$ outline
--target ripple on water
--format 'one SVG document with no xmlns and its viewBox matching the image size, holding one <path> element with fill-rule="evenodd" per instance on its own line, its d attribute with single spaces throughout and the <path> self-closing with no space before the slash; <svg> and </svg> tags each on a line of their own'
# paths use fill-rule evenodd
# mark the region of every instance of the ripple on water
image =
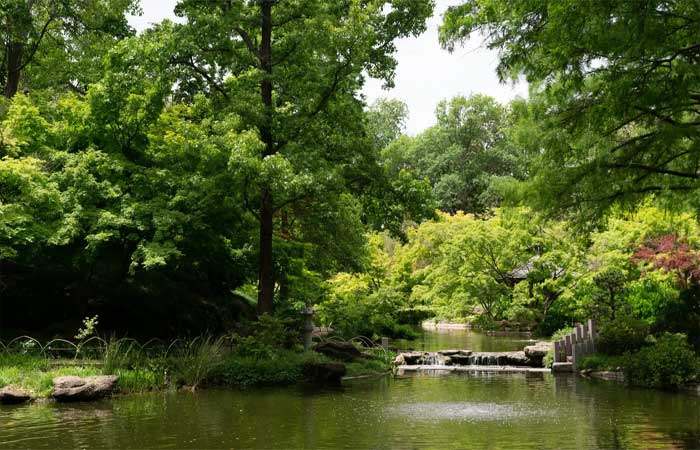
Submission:
<svg viewBox="0 0 700 450">
<path fill-rule="evenodd" d="M 434 420 L 454 420 L 474 422 L 485 421 L 505 421 L 535 417 L 541 417 L 550 415 L 547 411 L 534 408 L 530 405 L 518 404 L 509 404 L 466 402 L 419 402 L 400 405 L 391 409 L 392 413 L 415 420 L 429 421 Z"/>
</svg>

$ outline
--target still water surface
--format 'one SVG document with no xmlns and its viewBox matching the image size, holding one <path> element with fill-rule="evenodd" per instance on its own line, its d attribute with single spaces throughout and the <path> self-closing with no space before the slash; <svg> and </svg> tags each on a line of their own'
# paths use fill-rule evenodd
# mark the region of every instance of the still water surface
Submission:
<svg viewBox="0 0 700 450">
<path fill-rule="evenodd" d="M 526 346 L 536 342 L 534 338 L 529 337 L 522 333 L 516 333 L 493 336 L 465 329 L 435 329 L 431 330 L 421 330 L 422 335 L 420 339 L 410 341 L 406 340 L 399 340 L 394 342 L 401 350 L 410 350 L 433 351 L 452 349 L 464 349 L 479 352 L 493 352 L 521 350 Z"/>
<path fill-rule="evenodd" d="M 436 449 L 465 448 L 507 449 L 516 448 L 700 448 L 700 399 L 691 395 L 625 388 L 613 383 L 589 381 L 569 376 L 553 376 L 549 374 L 446 374 L 434 373 L 396 379 L 386 378 L 347 382 L 342 388 L 320 390 L 295 387 L 243 391 L 221 390 L 203 390 L 196 393 L 162 393 L 121 397 L 92 404 L 77 405 L 35 404 L 17 407 L 0 407 L 0 448 L 192 448 L 362 448 L 383 449 L 424 448 Z"/>
</svg>

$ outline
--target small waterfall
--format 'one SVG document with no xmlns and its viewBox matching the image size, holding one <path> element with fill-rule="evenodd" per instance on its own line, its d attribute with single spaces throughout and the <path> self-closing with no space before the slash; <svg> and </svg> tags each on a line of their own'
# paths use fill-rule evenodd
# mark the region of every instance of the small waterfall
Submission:
<svg viewBox="0 0 700 450">
<path fill-rule="evenodd" d="M 423 359 L 422 357 L 423 364 L 428 365 L 433 365 L 442 366 L 446 365 L 446 357 L 440 353 L 434 352 L 424 353 Z"/>
<path fill-rule="evenodd" d="M 395 364 L 400 365 L 451 366 L 519 366 L 542 367 L 542 357 L 536 358 L 533 353 L 531 358 L 523 351 L 499 352 L 472 352 L 468 350 L 444 350 L 437 352 L 407 352 L 399 354 L 396 359 Z M 547 349 L 542 349 L 541 353 L 543 356 Z"/>
</svg>

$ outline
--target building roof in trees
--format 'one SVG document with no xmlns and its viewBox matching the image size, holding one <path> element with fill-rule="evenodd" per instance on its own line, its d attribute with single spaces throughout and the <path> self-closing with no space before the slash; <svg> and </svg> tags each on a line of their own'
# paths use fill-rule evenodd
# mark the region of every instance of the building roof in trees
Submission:
<svg viewBox="0 0 700 450">
<path fill-rule="evenodd" d="M 542 257 L 538 254 L 536 254 L 529 259 L 526 263 L 514 269 L 507 274 L 507 277 L 516 283 L 520 281 L 524 280 L 533 272 L 534 268 L 534 263 Z M 557 278 L 561 276 L 565 273 L 565 269 L 561 268 L 556 268 L 552 274 L 552 278 Z"/>
</svg>

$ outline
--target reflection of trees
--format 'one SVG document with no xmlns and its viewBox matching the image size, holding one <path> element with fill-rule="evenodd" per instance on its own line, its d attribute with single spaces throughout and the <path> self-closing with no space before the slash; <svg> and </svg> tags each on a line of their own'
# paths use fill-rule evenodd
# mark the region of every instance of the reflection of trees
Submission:
<svg viewBox="0 0 700 450">
<path fill-rule="evenodd" d="M 227 391 L 205 390 L 195 393 L 163 393 L 122 397 L 90 404 L 36 404 L 0 409 L 0 448 L 10 442 L 27 447 L 50 446 L 54 448 L 148 448 L 169 446 L 179 448 L 268 448 L 272 447 L 299 448 L 335 447 L 378 448 L 404 447 L 420 441 L 434 447 L 505 448 L 525 442 L 544 448 L 700 448 L 700 413 L 697 396 L 627 388 L 614 383 L 591 381 L 573 376 L 555 376 L 539 373 L 506 374 L 475 372 L 445 377 L 419 375 L 397 380 L 386 378 L 349 384 L 342 389 L 294 388 L 259 389 L 248 391 Z M 456 420 L 420 420 L 392 413 L 400 406 L 425 403 L 510 405 L 525 414 L 519 419 L 472 423 Z"/>
<path fill-rule="evenodd" d="M 569 429 L 569 433 L 576 433 L 571 442 L 584 443 L 594 443 L 597 448 L 621 449 L 626 448 L 700 448 L 700 413 L 697 407 L 697 399 L 691 396 L 660 391 L 630 388 L 613 382 L 583 379 L 572 375 L 553 376 L 554 392 L 559 403 L 565 407 L 561 414 L 569 414 L 569 421 L 577 421 Z"/>
</svg>

